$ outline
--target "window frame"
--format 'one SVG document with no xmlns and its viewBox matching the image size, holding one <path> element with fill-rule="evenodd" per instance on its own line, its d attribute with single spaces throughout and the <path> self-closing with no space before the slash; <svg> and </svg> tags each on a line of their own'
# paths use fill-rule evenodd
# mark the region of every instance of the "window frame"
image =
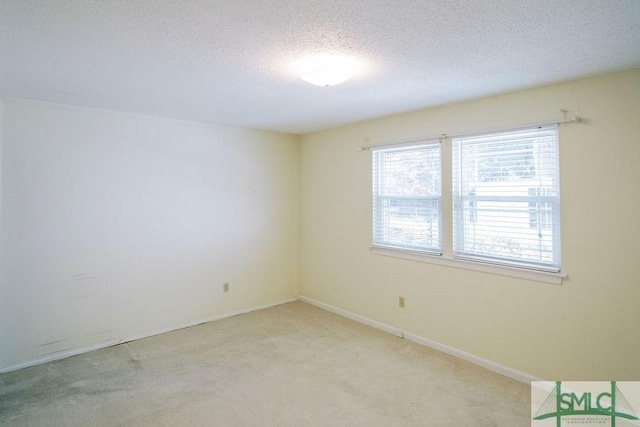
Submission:
<svg viewBox="0 0 640 427">
<path fill-rule="evenodd" d="M 560 201 L 558 149 L 558 125 L 506 131 L 489 132 L 476 135 L 452 138 L 453 258 L 552 272 L 560 271 Z M 531 228 L 531 203 L 536 204 L 536 213 L 540 212 L 541 206 L 550 207 L 551 226 L 547 229 Z M 474 200 L 474 209 L 482 213 L 485 221 L 476 223 L 467 218 L 469 200 Z M 539 191 L 532 195 L 530 190 L 532 186 Z M 469 195 L 469 188 L 473 189 L 474 196 Z"/>
<path fill-rule="evenodd" d="M 443 219 L 442 215 L 443 211 L 442 199 L 443 195 L 442 174 L 442 151 L 441 140 L 430 139 L 403 144 L 395 144 L 391 146 L 380 146 L 372 149 L 372 247 L 413 252 L 434 255 L 442 255 L 443 234 L 442 229 Z M 397 195 L 381 194 L 380 187 L 386 175 L 385 164 L 380 158 L 386 153 L 396 153 L 435 149 L 437 146 L 438 178 L 439 182 L 438 195 Z M 384 239 L 378 239 L 379 233 L 387 229 L 384 226 L 383 201 L 391 201 L 389 200 L 408 201 L 407 205 L 417 201 L 416 210 L 420 201 L 437 202 L 437 239 L 438 245 L 434 247 L 395 243 Z"/>
</svg>

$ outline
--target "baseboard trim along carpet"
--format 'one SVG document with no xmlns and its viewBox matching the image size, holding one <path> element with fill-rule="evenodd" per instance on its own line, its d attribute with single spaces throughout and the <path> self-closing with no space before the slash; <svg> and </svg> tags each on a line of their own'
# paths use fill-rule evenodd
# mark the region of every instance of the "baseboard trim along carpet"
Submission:
<svg viewBox="0 0 640 427">
<path fill-rule="evenodd" d="M 219 315 L 209 318 L 187 323 L 181 325 L 121 339 L 115 339 L 107 341 L 94 345 L 60 352 L 33 359 L 26 362 L 4 368 L 0 368 L 0 374 L 6 373 L 37 365 L 70 357 L 113 346 L 178 330 L 210 322 L 224 319 L 244 314 L 269 308 L 296 301 L 297 297 L 277 302 L 266 304 Z"/>
<path fill-rule="evenodd" d="M 524 383 L 529 383 L 533 381 L 540 381 L 540 379 L 530 375 L 491 361 L 466 352 L 426 338 L 418 335 L 406 332 L 400 329 L 350 312 L 304 296 L 298 295 L 299 300 L 342 316 L 387 332 L 397 336 L 451 355 L 475 364 L 497 373 Z"/>
</svg>

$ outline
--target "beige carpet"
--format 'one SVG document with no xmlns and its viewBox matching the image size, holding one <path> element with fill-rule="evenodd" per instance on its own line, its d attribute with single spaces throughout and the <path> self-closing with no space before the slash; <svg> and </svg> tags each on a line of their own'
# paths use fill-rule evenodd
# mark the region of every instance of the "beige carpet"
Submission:
<svg viewBox="0 0 640 427">
<path fill-rule="evenodd" d="M 295 302 L 273 308 L 133 342 L 6 374 L 0 375 L 0 424 L 34 426 L 143 425 L 190 426 L 413 426 L 530 426 L 529 386 L 455 358 L 300 302 Z"/>
</svg>

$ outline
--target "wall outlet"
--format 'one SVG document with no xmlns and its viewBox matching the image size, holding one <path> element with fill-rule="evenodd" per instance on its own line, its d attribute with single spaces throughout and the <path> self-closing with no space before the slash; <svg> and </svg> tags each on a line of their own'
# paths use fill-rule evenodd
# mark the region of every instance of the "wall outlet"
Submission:
<svg viewBox="0 0 640 427">
<path fill-rule="evenodd" d="M 224 282 L 226 283 L 223 283 L 223 292 L 229 292 L 229 290 L 230 286 L 228 282 Z"/>
<path fill-rule="evenodd" d="M 401 296 L 399 298 L 399 307 L 404 308 L 405 306 L 405 297 Z"/>
</svg>

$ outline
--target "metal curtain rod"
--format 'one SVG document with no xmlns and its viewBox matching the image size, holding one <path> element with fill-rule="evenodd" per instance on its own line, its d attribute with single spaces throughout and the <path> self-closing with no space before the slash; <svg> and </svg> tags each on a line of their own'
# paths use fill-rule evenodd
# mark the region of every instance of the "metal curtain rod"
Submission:
<svg viewBox="0 0 640 427">
<path fill-rule="evenodd" d="M 452 138 L 473 136 L 482 134 L 498 132 L 514 131 L 535 128 L 539 128 L 547 126 L 574 123 L 579 124 L 583 122 L 583 118 L 577 116 L 570 119 L 558 120 L 522 126 L 507 128 L 495 129 L 488 131 L 467 133 L 454 135 L 444 134 L 434 137 L 417 139 L 413 140 L 391 143 L 357 147 L 358 151 L 362 151 L 371 150 L 372 148 L 387 147 L 409 144 L 423 141 L 440 140 L 444 138 Z"/>
</svg>

